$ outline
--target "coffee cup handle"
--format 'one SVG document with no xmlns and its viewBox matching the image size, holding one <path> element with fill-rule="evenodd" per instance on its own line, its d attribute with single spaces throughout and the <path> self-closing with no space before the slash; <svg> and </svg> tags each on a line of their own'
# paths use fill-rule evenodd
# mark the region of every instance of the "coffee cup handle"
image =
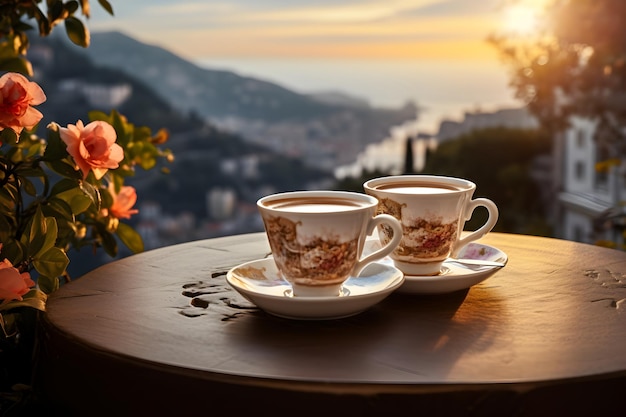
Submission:
<svg viewBox="0 0 626 417">
<path fill-rule="evenodd" d="M 458 256 L 458 252 L 466 245 L 471 242 L 481 238 L 493 229 L 498 219 L 499 213 L 497 206 L 493 201 L 485 198 L 479 198 L 470 201 L 466 207 L 465 218 L 463 224 L 471 218 L 473 212 L 476 208 L 481 206 L 484 207 L 488 210 L 489 216 L 485 224 L 475 231 L 458 240 L 450 256 L 454 258 Z"/>
<path fill-rule="evenodd" d="M 368 226 L 366 235 L 370 235 L 378 225 L 385 223 L 387 224 L 393 229 L 393 235 L 390 241 L 385 245 L 383 247 L 361 259 L 356 264 L 353 273 L 355 277 L 362 271 L 364 267 L 373 262 L 381 259 L 390 254 L 398 245 L 402 237 L 402 227 L 399 221 L 393 216 L 386 214 L 380 214 L 370 219 Z"/>
</svg>

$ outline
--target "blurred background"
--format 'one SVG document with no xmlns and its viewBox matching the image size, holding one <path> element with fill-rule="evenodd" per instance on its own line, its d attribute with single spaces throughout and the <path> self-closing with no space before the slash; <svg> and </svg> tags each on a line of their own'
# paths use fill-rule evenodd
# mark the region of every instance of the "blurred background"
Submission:
<svg viewBox="0 0 626 417">
<path fill-rule="evenodd" d="M 84 50 L 70 43 L 63 34 L 32 40 L 29 58 L 49 100 L 40 107 L 46 118 L 64 125 L 86 117 L 86 111 L 117 109 L 135 123 L 171 132 L 167 145 L 176 155 L 168 174 L 141 174 L 128 181 L 137 189 L 139 213 L 131 219 L 148 249 L 199 239 L 264 230 L 254 202 L 268 193 L 301 189 L 340 189 L 360 191 L 366 179 L 388 174 L 421 173 L 461 176 L 478 183 L 476 196 L 494 199 L 502 214 L 494 231 L 550 236 L 623 249 L 624 184 L 623 153 L 626 40 L 626 5 L 620 0 L 347 0 L 111 1 L 115 16 L 110 16 L 94 1 L 91 17 L 84 20 L 91 32 L 90 46 Z M 81 256 L 69 264 L 74 277 L 109 259 L 106 255 Z M 484 213 L 477 212 L 467 228 L 482 222 Z"/>
</svg>

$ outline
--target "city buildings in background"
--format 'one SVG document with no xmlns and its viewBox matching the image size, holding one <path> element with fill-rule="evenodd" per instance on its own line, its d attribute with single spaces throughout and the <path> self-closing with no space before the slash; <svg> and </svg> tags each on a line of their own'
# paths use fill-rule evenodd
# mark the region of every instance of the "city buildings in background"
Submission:
<svg viewBox="0 0 626 417">
<path fill-rule="evenodd" d="M 589 243 L 604 241 L 620 244 L 625 240 L 622 233 L 613 227 L 607 227 L 607 220 L 623 213 L 619 209 L 626 196 L 622 170 L 618 164 L 602 165 L 607 156 L 599 150 L 593 136 L 595 129 L 594 123 L 586 119 L 577 118 L 572 121 L 572 126 L 559 138 L 555 138 L 555 150 L 553 155 L 542 155 L 535 160 L 529 173 L 539 185 L 542 202 L 552 208 L 550 222 L 554 228 L 555 237 Z M 514 109 L 504 109 L 493 112 L 467 112 L 463 120 L 457 121 L 443 120 L 437 136 L 421 135 L 416 128 L 416 119 L 390 129 L 390 135 L 377 143 L 369 145 L 356 158 L 355 163 L 337 168 L 335 174 L 338 179 L 348 176 L 357 177 L 366 171 L 379 171 L 397 174 L 402 172 L 407 138 L 414 137 L 413 148 L 415 154 L 415 171 L 420 172 L 429 151 L 435 151 L 438 144 L 478 129 L 497 127 L 534 129 L 538 127 L 537 122 L 524 108 Z M 240 200 L 233 189 L 217 187 L 206 191 L 206 216 L 198 219 L 190 213 L 181 213 L 175 216 L 164 216 L 154 204 L 148 202 L 140 208 L 138 231 L 144 236 L 147 249 L 185 241 L 248 232 L 263 231 L 263 226 L 255 206 Z M 232 160 L 224 161 L 222 169 L 232 173 L 237 172 L 250 178 L 254 177 L 256 168 L 255 162 L 249 158 L 240 165 Z M 273 189 L 265 189 L 266 194 L 272 193 Z"/>
<path fill-rule="evenodd" d="M 388 136 L 375 143 L 368 145 L 355 158 L 355 162 L 335 169 L 335 178 L 340 179 L 348 177 L 358 178 L 365 172 L 377 171 L 392 174 L 400 174 L 404 168 L 407 139 L 411 137 L 414 155 L 414 172 L 420 172 L 424 165 L 428 152 L 435 152 L 439 143 L 453 139 L 452 132 L 458 136 L 469 133 L 474 130 L 499 127 L 529 129 L 537 128 L 537 122 L 525 108 L 510 108 L 489 112 L 474 111 L 465 113 L 464 118 L 458 121 L 442 120 L 437 135 L 433 136 L 421 133 L 419 129 L 419 116 L 389 129 Z M 263 231 L 263 225 L 254 205 L 241 200 L 234 190 L 227 187 L 214 187 L 206 191 L 206 211 L 203 217 L 196 217 L 188 213 L 174 216 L 153 215 L 155 208 L 148 205 L 148 210 L 140 207 L 140 213 L 138 217 L 140 224 L 138 229 L 144 237 L 147 249 L 185 241 L 233 234 Z M 549 154 L 536 159 L 530 174 L 540 186 L 543 201 L 548 205 L 553 195 L 552 160 Z M 230 175 L 238 175 L 247 180 L 252 180 L 258 173 L 258 161 L 253 157 L 248 156 L 240 160 L 228 159 L 221 162 L 220 170 Z M 269 188 L 259 191 L 269 194 L 276 190 Z M 503 151 L 506 151 L 506 138 L 503 138 Z M 325 167 L 325 162 L 320 160 L 321 167 Z"/>
</svg>

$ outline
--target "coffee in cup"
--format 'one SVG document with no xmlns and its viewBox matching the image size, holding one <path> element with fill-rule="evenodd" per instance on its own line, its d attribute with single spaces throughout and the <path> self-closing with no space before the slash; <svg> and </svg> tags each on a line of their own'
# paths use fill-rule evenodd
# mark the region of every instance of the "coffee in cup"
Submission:
<svg viewBox="0 0 626 417">
<path fill-rule="evenodd" d="M 376 215 L 378 200 L 374 197 L 359 193 L 336 191 L 298 191 L 269 195 L 258 200 L 257 205 L 262 217 L 273 257 L 279 271 L 292 286 L 294 296 L 339 296 L 342 284 L 350 277 L 358 275 L 365 266 L 390 254 L 399 243 L 402 236 L 400 222 L 390 215 L 382 214 Z M 378 226 L 383 226 L 388 230 L 389 236 L 382 248 L 364 257 L 362 255 L 366 238 Z"/>
<path fill-rule="evenodd" d="M 493 229 L 498 219 L 498 208 L 491 200 L 484 198 L 471 199 L 477 186 L 469 180 L 451 177 L 426 175 L 401 175 L 377 178 L 366 182 L 364 188 L 366 193 L 375 197 L 379 200 L 377 212 L 391 215 L 400 221 L 402 225 L 403 235 L 400 243 L 390 255 L 395 265 L 407 275 L 436 275 L 440 273 L 442 264 L 445 259 L 456 254 L 465 245 L 480 238 Z M 461 234 L 466 221 L 470 219 L 475 208 L 480 206 L 485 207 L 489 214 L 486 223 L 477 230 L 464 236 Z M 383 224 L 379 228 L 379 238 L 383 244 L 389 240 L 393 232 Z"/>
</svg>

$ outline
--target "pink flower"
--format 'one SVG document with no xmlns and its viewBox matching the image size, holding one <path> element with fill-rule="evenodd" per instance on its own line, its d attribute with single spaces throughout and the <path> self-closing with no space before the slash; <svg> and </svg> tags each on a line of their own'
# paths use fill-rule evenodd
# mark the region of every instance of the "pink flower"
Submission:
<svg viewBox="0 0 626 417">
<path fill-rule="evenodd" d="M 113 203 L 109 209 L 110 214 L 114 217 L 119 219 L 123 218 L 130 219 L 131 215 L 135 214 L 139 212 L 137 209 L 132 209 L 137 200 L 137 196 L 135 188 L 131 186 L 122 186 L 119 193 L 116 193 L 112 182 L 109 186 L 109 191 L 113 199 Z"/>
<path fill-rule="evenodd" d="M 73 158 L 83 173 L 83 178 L 86 178 L 90 170 L 93 170 L 96 179 L 101 179 L 109 169 L 114 169 L 119 167 L 119 163 L 124 157 L 124 152 L 121 146 L 115 143 L 116 139 L 116 133 L 113 127 L 108 123 L 101 121 L 95 121 L 90 123 L 85 127 L 80 119 L 76 125 L 68 124 L 67 128 L 60 128 L 60 135 L 62 140 L 66 143 L 68 152 Z"/>
<path fill-rule="evenodd" d="M 43 115 L 31 106 L 43 103 L 46 99 L 44 92 L 38 84 L 30 81 L 22 75 L 17 73 L 7 73 L 0 77 L 0 129 L 9 128 L 15 131 L 19 135 L 24 128 L 31 129 L 42 119 Z"/>
<path fill-rule="evenodd" d="M 5 259 L 0 263 L 0 300 L 4 300 L 4 303 L 13 300 L 22 300 L 22 296 L 28 292 L 30 287 L 34 287 L 35 283 L 32 281 L 28 272 L 20 273 L 18 269 L 13 267 L 13 266 L 9 260 Z"/>
</svg>

